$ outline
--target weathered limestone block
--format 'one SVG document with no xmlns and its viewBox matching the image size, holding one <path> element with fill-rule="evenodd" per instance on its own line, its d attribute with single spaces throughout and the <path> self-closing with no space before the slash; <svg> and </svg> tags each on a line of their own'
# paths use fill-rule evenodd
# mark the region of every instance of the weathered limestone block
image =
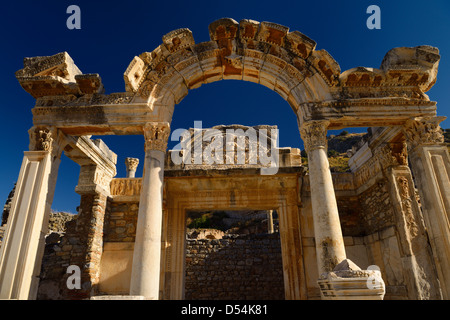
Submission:
<svg viewBox="0 0 450 320">
<path fill-rule="evenodd" d="M 129 92 L 133 92 L 137 91 L 142 80 L 143 80 L 145 68 L 145 64 L 143 60 L 139 57 L 135 56 L 127 68 L 124 74 L 125 86 L 126 91 Z"/>
<path fill-rule="evenodd" d="M 57 77 L 64 79 L 70 82 L 75 82 L 75 76 L 82 74 L 82 73 L 74 63 L 72 59 L 67 52 L 63 52 L 50 56 L 44 56 L 28 58 L 24 58 L 24 68 L 16 72 L 16 77 L 50 76 Z"/>
<path fill-rule="evenodd" d="M 220 58 L 220 50 L 216 41 L 212 41 L 196 44 L 193 48 L 194 52 L 197 54 L 201 69 L 203 70 L 204 77 L 203 81 L 206 83 L 209 83 L 223 79 L 223 74 L 222 61 Z"/>
<path fill-rule="evenodd" d="M 267 22 L 260 22 L 260 27 L 257 35 L 256 40 L 268 43 L 273 45 L 282 46 L 284 45 L 284 40 L 290 28 L 275 23 Z"/>
<path fill-rule="evenodd" d="M 75 79 L 82 94 L 86 94 L 103 93 L 104 91 L 103 85 L 100 76 L 97 74 L 81 74 L 75 76 Z"/>
<path fill-rule="evenodd" d="M 258 32 L 260 23 L 257 21 L 249 19 L 241 19 L 239 23 L 239 37 L 244 40 L 253 40 L 256 38 L 257 32 Z"/>
<path fill-rule="evenodd" d="M 316 46 L 316 42 L 305 35 L 298 31 L 288 32 L 285 39 L 285 48 L 295 53 L 300 57 L 306 60 L 314 50 Z"/>
<path fill-rule="evenodd" d="M 352 262 L 350 260 L 346 259 L 336 266 L 333 271 L 322 275 L 318 281 L 320 287 L 323 300 L 383 300 L 385 293 L 385 285 L 379 270 L 362 270 Z"/>
<path fill-rule="evenodd" d="M 16 72 L 16 77 L 23 88 L 35 98 L 46 96 L 54 96 L 71 94 L 77 96 L 84 94 L 103 92 L 103 86 L 100 78 L 98 74 L 91 74 L 83 75 L 66 51 L 52 56 L 48 56 L 28 58 L 24 58 L 24 68 Z"/>
<path fill-rule="evenodd" d="M 209 29 L 210 39 L 213 41 L 236 38 L 238 34 L 239 26 L 238 22 L 231 18 L 222 18 L 213 22 L 209 25 Z"/>
<path fill-rule="evenodd" d="M 339 84 L 339 76 L 341 72 L 340 66 L 334 59 L 326 50 L 323 49 L 318 51 L 314 51 L 308 59 L 311 63 L 317 70 L 321 76 L 329 86 L 334 86 Z"/>
<path fill-rule="evenodd" d="M 164 44 L 169 51 L 169 52 L 173 53 L 182 49 L 192 47 L 195 43 L 192 33 L 189 29 L 185 28 L 180 29 L 174 30 L 168 33 L 161 38 Z"/>
<path fill-rule="evenodd" d="M 420 46 L 416 47 L 401 47 L 392 49 L 385 55 L 380 68 L 387 73 L 390 81 L 396 81 L 405 85 L 412 85 L 419 86 L 423 92 L 428 91 L 434 84 L 436 80 L 438 67 L 440 58 L 439 51 L 437 48 L 429 46 Z"/>
<path fill-rule="evenodd" d="M 341 85 L 348 87 L 363 87 L 368 88 L 365 90 L 370 90 L 369 88 L 375 87 L 379 87 L 385 80 L 385 75 L 383 71 L 378 69 L 362 67 L 357 67 L 345 71 L 340 74 L 339 78 Z"/>
</svg>

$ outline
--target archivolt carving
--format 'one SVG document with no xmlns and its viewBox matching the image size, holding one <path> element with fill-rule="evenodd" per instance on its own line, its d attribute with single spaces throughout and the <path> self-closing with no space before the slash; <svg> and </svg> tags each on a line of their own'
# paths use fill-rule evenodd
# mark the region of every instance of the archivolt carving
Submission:
<svg viewBox="0 0 450 320">
<path fill-rule="evenodd" d="M 185 28 L 175 30 L 163 36 L 163 43 L 151 52 L 145 52 L 133 59 L 125 74 L 126 87 L 128 91 L 136 92 L 143 97 L 151 97 L 150 101 L 157 101 L 170 91 L 176 104 L 186 95 L 187 90 L 198 87 L 202 84 L 223 79 L 241 79 L 260 83 L 279 93 L 296 110 L 301 103 L 337 100 L 344 98 L 356 99 L 372 97 L 404 97 L 410 99 L 429 100 L 425 93 L 435 82 L 440 55 L 438 49 L 428 46 L 422 46 L 414 48 L 395 48 L 388 52 L 384 58 L 380 69 L 359 67 L 348 70 L 342 73 L 338 64 L 326 50 L 315 50 L 316 42 L 297 31 L 290 32 L 288 27 L 269 22 L 261 22 L 245 19 L 238 22 L 228 17 L 213 22 L 209 26 L 210 41 L 196 44 L 191 31 Z M 305 97 L 295 96 L 292 90 L 298 86 L 310 93 Z M 173 81 L 181 83 L 177 87 L 168 88 Z M 156 91 L 156 84 L 162 84 L 163 88 Z"/>
<path fill-rule="evenodd" d="M 105 95 L 99 74 L 82 74 L 67 53 L 61 53 L 53 56 L 25 58 L 24 67 L 15 74 L 23 88 L 37 99 L 33 113 L 35 125 L 47 125 L 48 115 L 57 118 L 59 128 L 66 125 L 67 113 L 80 114 L 78 124 L 82 128 L 94 125 L 110 125 L 109 120 L 133 116 L 137 118 L 148 117 L 148 121 L 171 121 L 166 117 L 160 117 L 162 108 L 170 110 L 187 95 L 188 91 L 204 84 L 225 79 L 245 80 L 261 84 L 276 92 L 291 105 L 298 117 L 300 124 L 304 121 L 325 119 L 331 121 L 329 127 L 333 129 L 356 126 L 402 125 L 408 117 L 422 117 L 436 114 L 436 103 L 431 101 L 425 93 L 435 84 L 440 57 L 438 48 L 427 46 L 393 48 L 386 54 L 379 69 L 360 67 L 341 72 L 339 65 L 326 50 L 316 50 L 316 43 L 298 31 L 290 31 L 288 27 L 269 22 L 261 22 L 245 19 L 238 22 L 228 17 L 212 22 L 209 26 L 210 41 L 195 43 L 192 32 L 186 28 L 174 30 L 163 36 L 161 44 L 151 52 L 145 52 L 133 58 L 124 75 L 126 93 Z M 138 113 L 110 106 L 128 104 L 137 108 L 146 107 L 156 112 L 150 116 L 140 108 Z M 77 108 L 68 108 L 63 112 L 54 106 L 77 106 L 89 108 L 80 112 Z M 108 114 L 102 118 L 97 116 L 95 107 L 108 106 L 101 113 Z M 404 106 L 401 113 L 389 109 L 393 106 Z M 130 132 L 121 128 L 111 128 L 111 132 Z M 385 116 L 377 107 L 382 106 L 390 114 Z M 120 127 L 127 126 L 128 121 L 113 124 Z M 101 127 L 103 133 L 106 127 Z"/>
</svg>

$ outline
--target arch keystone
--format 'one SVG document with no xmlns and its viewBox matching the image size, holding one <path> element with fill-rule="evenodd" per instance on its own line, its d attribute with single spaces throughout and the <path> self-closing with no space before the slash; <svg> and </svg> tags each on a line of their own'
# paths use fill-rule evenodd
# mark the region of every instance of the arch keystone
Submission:
<svg viewBox="0 0 450 320">
<path fill-rule="evenodd" d="M 209 26 L 209 32 L 211 41 L 216 41 L 224 39 L 231 39 L 236 38 L 238 34 L 239 26 L 238 22 L 231 18 L 222 18 L 213 22 Z"/>
<path fill-rule="evenodd" d="M 171 54 L 179 50 L 195 45 L 195 43 L 192 32 L 187 28 L 181 28 L 172 31 L 163 36 L 162 39 L 163 43 Z"/>
</svg>

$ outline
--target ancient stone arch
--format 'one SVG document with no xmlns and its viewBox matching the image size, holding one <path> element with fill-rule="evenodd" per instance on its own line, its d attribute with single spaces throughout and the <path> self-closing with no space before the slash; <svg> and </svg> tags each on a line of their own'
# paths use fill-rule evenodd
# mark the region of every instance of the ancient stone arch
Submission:
<svg viewBox="0 0 450 320">
<path fill-rule="evenodd" d="M 179 29 L 162 36 L 163 43 L 151 52 L 145 52 L 133 59 L 124 74 L 125 92 L 106 95 L 99 74 L 82 74 L 66 52 L 47 57 L 25 58 L 23 69 L 17 71 L 16 76 L 23 88 L 36 99 L 33 115 L 33 127 L 30 131 L 30 149 L 25 154 L 11 210 L 9 227 L 1 253 L 0 278 L 0 297 L 25 299 L 35 297 L 43 242 L 41 230 L 50 209 L 60 155 L 64 152 L 81 165 L 80 180 L 76 191 L 82 194 L 83 210 L 91 212 L 95 222 L 86 232 L 84 252 L 89 256 L 83 276 L 89 284 L 98 280 L 98 265 L 102 254 L 92 248 L 101 241 L 102 209 L 111 193 L 111 181 L 115 174 L 116 156 L 100 141 L 92 142 L 88 135 L 129 134 L 145 135 L 144 176 L 139 187 L 140 196 L 130 295 L 154 299 L 159 298 L 163 199 L 164 163 L 171 121 L 175 107 L 191 90 L 213 81 L 233 79 L 259 83 L 278 93 L 294 110 L 309 159 L 309 184 L 314 222 L 314 232 L 318 271 L 323 298 L 339 296 L 339 287 L 332 281 L 337 274 L 347 284 L 356 279 L 367 279 L 377 274 L 374 270 L 355 270 L 354 265 L 347 262 L 334 188 L 327 157 L 327 131 L 347 127 L 372 127 L 377 137 L 351 159 L 355 186 L 377 174 L 389 176 L 394 193 L 404 198 L 414 187 L 405 158 L 409 154 L 433 251 L 433 257 L 444 298 L 448 298 L 450 285 L 448 244 L 449 158 L 439 126 L 444 117 L 437 117 L 436 104 L 425 93 L 435 84 L 440 56 L 437 48 L 426 46 L 393 49 L 386 54 L 379 69 L 359 67 L 342 72 L 337 62 L 324 50 L 316 50 L 316 43 L 305 35 L 274 23 L 224 18 L 209 24 L 210 41 L 196 44 L 190 29 Z M 398 210 L 420 217 L 419 207 L 405 203 Z M 436 286 L 434 280 L 424 279 L 412 271 L 416 287 L 421 288 L 420 281 L 429 281 L 431 288 Z M 381 287 L 363 291 L 367 297 L 379 297 L 383 295 Z M 417 238 L 417 232 L 406 228 L 403 236 L 406 242 Z M 419 268 L 412 252 L 407 257 L 408 268 Z M 113 188 L 126 188 L 128 181 L 122 181 Z"/>
</svg>

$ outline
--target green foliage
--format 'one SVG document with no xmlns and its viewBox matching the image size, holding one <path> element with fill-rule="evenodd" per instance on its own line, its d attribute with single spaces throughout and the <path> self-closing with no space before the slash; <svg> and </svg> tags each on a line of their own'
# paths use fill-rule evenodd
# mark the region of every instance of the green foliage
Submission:
<svg viewBox="0 0 450 320">
<path fill-rule="evenodd" d="M 222 211 L 218 211 L 216 212 L 205 212 L 207 213 L 199 212 L 201 213 L 195 212 L 189 212 L 187 220 L 187 227 L 190 228 L 199 229 L 203 228 L 210 229 L 216 229 L 224 231 L 228 228 L 223 224 L 223 218 L 226 217 L 226 213 Z"/>
<path fill-rule="evenodd" d="M 348 157 L 340 156 L 336 156 L 334 157 L 330 157 L 329 160 L 330 166 L 330 170 L 333 172 L 348 172 L 350 169 L 348 163 L 349 158 Z"/>
<path fill-rule="evenodd" d="M 328 149 L 327 155 L 328 153 L 328 157 L 336 157 L 340 155 L 338 151 L 331 149 L 329 151 Z"/>
</svg>

